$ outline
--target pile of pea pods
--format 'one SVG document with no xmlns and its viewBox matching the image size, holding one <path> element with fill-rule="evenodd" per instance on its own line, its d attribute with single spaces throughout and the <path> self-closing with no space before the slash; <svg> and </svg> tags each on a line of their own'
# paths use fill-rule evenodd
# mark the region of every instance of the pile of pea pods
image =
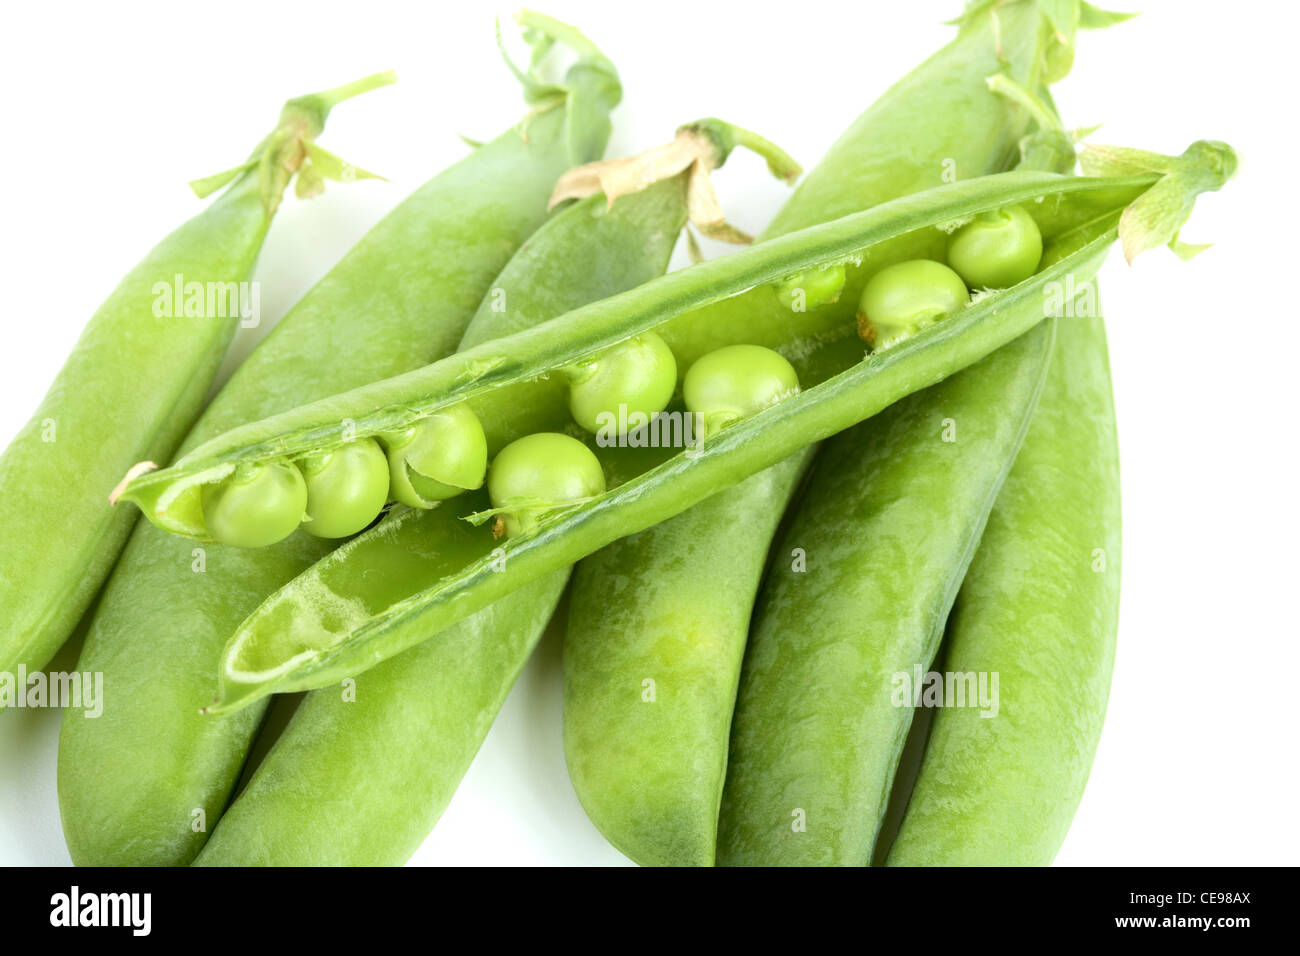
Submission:
<svg viewBox="0 0 1300 956">
<path fill-rule="evenodd" d="M 153 308 L 160 276 L 247 282 L 283 192 L 365 175 L 316 144 L 333 106 L 393 80 L 388 73 L 294 100 L 244 164 L 194 185 L 217 199 L 151 250 L 96 313 L 43 403 L 0 460 L 0 673 L 42 669 L 75 631 L 85 635 L 77 671 L 104 675 L 103 714 L 92 721 L 67 708 L 59 741 L 57 794 L 71 857 L 83 865 L 402 865 L 436 825 L 545 629 L 563 628 L 563 741 L 571 782 L 590 819 L 611 844 L 641 865 L 1048 865 L 1060 847 L 1082 794 L 1105 717 L 1119 615 L 1120 517 L 1116 426 L 1096 273 L 1117 242 L 1128 259 L 1162 244 L 1190 258 L 1178 235 L 1199 193 L 1220 189 L 1237 164 L 1227 144 L 1197 140 L 1180 157 L 1085 143 L 1058 116 L 1048 88 L 1070 71 L 1077 32 L 1125 20 L 1083 1 L 974 0 L 956 23 L 956 36 L 859 115 L 810 172 L 762 135 L 718 118 L 695 120 L 643 154 L 603 158 L 622 84 L 616 67 L 579 29 L 528 10 L 518 18 L 535 56 L 521 70 L 527 115 L 410 194 L 305 294 L 204 407 L 238 317 L 166 318 Z M 756 152 L 794 191 L 763 233 L 752 238 L 727 224 L 711 179 L 736 147 Z M 734 243 L 730 253 L 668 272 L 675 244 L 698 233 Z M 124 376 L 111 356 L 124 336 L 144 344 L 148 381 Z M 273 695 L 306 691 L 284 726 L 263 722 Z M 44 524 L 54 492 L 81 533 L 63 536 Z M 52 420 L 67 438 L 41 439 Z"/>
</svg>

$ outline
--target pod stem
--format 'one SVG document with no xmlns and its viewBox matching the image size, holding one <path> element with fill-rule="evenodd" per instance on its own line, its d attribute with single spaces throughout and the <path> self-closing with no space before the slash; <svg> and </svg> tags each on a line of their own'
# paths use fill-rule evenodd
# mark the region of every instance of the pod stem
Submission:
<svg viewBox="0 0 1300 956">
<path fill-rule="evenodd" d="M 1077 160 L 1076 144 L 1096 128 L 1067 131 L 1051 99 L 1050 91 L 1044 86 L 1034 93 L 1004 73 L 1000 73 L 986 78 L 986 84 L 989 90 L 1019 106 L 1027 112 L 1035 128 L 1019 140 L 1021 159 L 1016 168 L 1069 174 L 1074 168 Z"/>
<path fill-rule="evenodd" d="M 1063 123 L 1052 108 L 1004 73 L 997 73 L 987 78 L 986 83 L 990 91 L 1011 101 L 1025 109 L 1040 129 L 1064 131 Z"/>
<path fill-rule="evenodd" d="M 542 13 L 527 9 L 521 9 L 515 16 L 516 23 L 525 31 L 534 31 L 542 37 L 548 47 L 550 43 L 558 42 L 568 47 L 581 56 L 604 57 L 597 45 L 575 27 Z"/>
<path fill-rule="evenodd" d="M 515 18 L 531 51 L 528 70 L 520 69 L 506 50 L 499 18 L 496 24 L 496 36 L 499 52 L 507 67 L 524 89 L 525 102 L 536 107 L 539 113 L 563 103 L 573 91 L 568 85 L 543 81 L 538 74 L 538 69 L 545 57 L 557 43 L 567 47 L 579 56 L 579 63 L 591 66 L 607 76 L 610 83 L 621 92 L 616 68 L 594 43 L 575 27 L 538 12 L 525 9 L 516 14 Z"/>
<path fill-rule="evenodd" d="M 517 127 L 521 136 L 527 142 L 531 122 L 538 116 L 562 106 L 567 107 L 564 133 L 571 162 L 575 166 L 603 153 L 610 131 L 608 114 L 621 99 L 622 88 L 617 69 L 595 44 L 575 27 L 531 10 L 522 10 L 515 16 L 531 52 L 528 69 L 524 70 L 515 64 L 505 47 L 499 18 L 496 24 L 497 45 L 505 64 L 522 86 L 525 100 L 532 108 Z M 537 73 L 542 61 L 558 42 L 578 54 L 561 83 L 546 82 Z"/>
<path fill-rule="evenodd" d="M 305 113 L 313 113 L 317 123 L 317 132 L 323 129 L 325 121 L 330 111 L 340 103 L 376 89 L 393 84 L 397 81 L 397 73 L 392 70 L 386 70 L 327 90 L 305 95 L 289 100 L 284 107 L 285 113 L 295 110 L 301 110 Z"/>
<path fill-rule="evenodd" d="M 752 237 L 727 223 L 709 174 L 722 165 L 736 146 L 745 146 L 764 158 L 771 173 L 789 184 L 800 174 L 801 168 L 790 156 L 766 138 L 745 129 L 715 118 L 706 118 L 680 126 L 671 142 L 632 156 L 586 164 L 568 171 L 558 181 L 550 199 L 551 208 L 567 199 L 584 198 L 603 192 L 611 206 L 619 197 L 641 191 L 656 183 L 681 175 L 686 177 L 685 195 L 689 220 L 701 233 L 715 239 L 736 244 L 748 244 Z"/>
<path fill-rule="evenodd" d="M 721 166 L 734 148 L 742 147 L 750 150 L 765 160 L 769 170 L 774 176 L 788 183 L 792 182 L 802 174 L 802 168 L 790 155 L 770 140 L 752 131 L 716 118 L 706 118 L 687 124 L 679 129 L 702 134 L 710 138 L 716 146 L 720 154 L 714 168 Z"/>
<path fill-rule="evenodd" d="M 1124 209 L 1119 222 L 1119 239 L 1128 264 L 1144 251 L 1165 243 L 1181 259 L 1189 259 L 1208 248 L 1210 244 L 1191 244 L 1181 241 L 1180 232 L 1190 216 L 1197 197 L 1203 193 L 1217 191 L 1235 174 L 1238 160 L 1235 152 L 1228 144 L 1218 141 L 1198 140 L 1177 157 L 1128 148 L 1099 145 L 1086 146 L 1080 158 L 1084 173 L 1093 177 L 1158 173 L 1162 178 Z"/>
<path fill-rule="evenodd" d="M 190 187 L 199 198 L 204 198 L 222 189 L 249 173 L 257 171 L 264 208 L 268 217 L 274 214 L 289 183 L 297 175 L 296 193 L 304 198 L 317 194 L 323 189 L 325 180 L 347 181 L 381 177 L 346 162 L 315 144 L 315 139 L 323 130 L 330 111 L 340 103 L 367 92 L 397 82 L 395 71 L 386 71 L 326 90 L 289 99 L 283 107 L 276 127 L 253 151 L 242 165 L 190 182 Z"/>
</svg>

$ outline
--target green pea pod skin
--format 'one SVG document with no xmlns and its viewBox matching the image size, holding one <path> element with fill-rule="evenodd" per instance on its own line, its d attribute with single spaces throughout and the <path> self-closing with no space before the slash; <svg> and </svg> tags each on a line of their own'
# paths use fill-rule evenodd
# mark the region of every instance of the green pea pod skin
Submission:
<svg viewBox="0 0 1300 956">
<path fill-rule="evenodd" d="M 1115 653 L 1120 583 L 1120 511 L 1118 451 L 1104 327 L 1101 317 L 1059 319 L 1058 345 L 1045 389 L 1023 446 L 1000 493 L 953 610 L 945 646 L 945 672 L 999 674 L 997 716 L 985 717 L 977 707 L 937 710 L 916 783 L 887 863 L 891 865 L 1047 865 L 1055 858 L 1082 795 L 1102 729 Z"/>
<path fill-rule="evenodd" d="M 1047 25 L 1036 3 L 1001 4 L 996 17 L 985 13 L 966 22 L 956 38 L 893 85 L 839 137 L 774 218 L 763 235 L 779 235 L 850 214 L 901 196 L 959 179 L 966 179 L 1009 168 L 1018 160 L 1018 140 L 1027 131 L 1029 118 L 1005 99 L 988 91 L 987 77 L 1009 71 L 1017 81 L 1028 86 L 1043 75 L 1045 48 L 1050 39 Z"/>
<path fill-rule="evenodd" d="M 663 273 L 686 220 L 686 196 L 682 177 L 674 177 L 623 197 L 607 209 L 604 195 L 591 196 L 564 209 L 525 243 L 494 283 L 459 344 L 462 350 L 537 326 L 576 307 L 635 287 Z M 552 411 L 545 421 L 552 424 L 557 416 Z"/>
<path fill-rule="evenodd" d="M 814 448 L 810 448 L 761 477 L 754 477 L 637 536 L 620 541 L 582 561 L 575 575 L 565 647 L 565 742 L 571 780 L 589 816 L 613 844 L 639 863 L 712 865 L 727 756 L 728 731 L 751 610 L 773 534 Z M 971 20 L 952 42 L 893 86 L 849 127 L 797 189 L 763 234 L 769 238 L 840 217 L 952 180 L 998 172 L 1012 164 L 1029 119 L 1010 102 L 988 90 L 987 77 L 1008 69 L 1024 84 L 1037 83 L 1049 34 L 1035 4 L 1021 3 Z M 850 318 L 867 278 L 893 262 L 916 258 L 943 259 L 944 236 L 908 235 L 875 248 L 861 262 L 851 265 L 837 305 L 826 308 Z M 756 322 L 754 312 L 766 308 L 775 324 L 791 317 L 773 294 L 761 301 L 730 299 L 711 307 L 706 330 Z M 641 680 L 653 680 L 663 693 L 654 703 L 643 703 Z"/>
<path fill-rule="evenodd" d="M 399 865 L 410 857 L 445 809 L 554 611 L 569 577 L 568 567 L 537 579 L 410 650 L 358 676 L 355 702 L 330 687 L 310 693 L 246 788 L 228 810 L 196 863 L 203 865 Z M 640 284 L 665 270 L 688 213 L 683 178 L 675 177 L 619 199 L 609 210 L 601 194 L 564 209 L 528 240 L 494 282 L 462 341 L 466 347 L 542 322 L 569 309 Z M 406 510 L 340 548 L 289 585 L 296 613 L 315 613 L 333 606 L 384 608 L 484 554 L 493 544 L 446 502 L 426 512 Z M 563 384 L 539 381 L 529 408 L 542 427 L 568 416 Z M 472 499 L 486 507 L 482 491 Z"/>
<path fill-rule="evenodd" d="M 64 828 L 73 859 L 82 865 L 183 864 L 194 858 L 228 800 L 263 712 L 261 706 L 222 720 L 200 715 L 197 708 L 217 694 L 212 674 L 227 635 L 263 598 L 329 552 L 331 544 L 301 532 L 268 549 L 244 550 L 182 541 L 149 525 L 139 528 L 111 578 L 91 625 L 79 667 L 104 673 L 104 715 L 92 721 L 74 709 L 64 713 L 59 758 L 59 795 Z M 513 128 L 426 183 L 373 228 L 284 318 L 223 389 L 184 444 L 189 449 L 241 422 L 420 366 L 454 348 L 479 301 L 509 257 L 546 219 L 546 201 L 557 177 L 570 166 L 566 109 L 561 105 L 530 117 L 526 137 Z M 617 88 L 598 117 L 594 138 L 607 136 Z"/>
<path fill-rule="evenodd" d="M 712 551 L 717 536 L 694 534 L 705 520 L 736 538 L 769 540 L 775 532 L 789 484 L 796 482 L 808 456 L 801 454 L 746 479 L 731 492 L 713 496 L 692 508 L 693 521 L 669 520 L 610 545 L 579 563 L 575 575 L 564 647 L 564 746 L 571 781 L 588 817 L 615 847 L 641 865 L 713 865 L 718 806 L 726 760 L 726 740 L 750 606 L 733 597 L 751 590 L 761 572 L 767 549 L 732 547 L 722 557 Z M 648 552 L 665 556 L 666 564 L 646 564 Z M 684 568 L 708 569 L 707 573 L 688 575 L 675 573 Z"/>
<path fill-rule="evenodd" d="M 756 610 L 731 731 L 731 754 L 719 823 L 718 860 L 723 865 L 867 865 L 914 711 L 896 702 L 894 677 L 933 660 L 949 611 L 997 493 L 1023 439 L 1049 367 L 1055 321 L 1050 319 L 980 362 L 928 390 L 913 395 L 828 443 L 819 456 L 799 507 L 781 537 Z M 796 552 L 804 558 L 797 568 L 790 561 Z"/>
<path fill-rule="evenodd" d="M 301 149 L 321 132 L 333 104 L 393 80 L 391 73 L 287 103 L 277 128 L 240 171 L 231 173 L 232 185 L 206 209 L 172 232 L 130 271 L 94 314 L 39 408 L 0 457 L 0 618 L 0 673 L 42 669 L 73 630 L 111 569 L 132 527 L 133 516 L 110 507 L 105 495 L 130 464 L 143 458 L 167 460 L 194 419 L 240 321 L 246 299 L 207 311 L 210 290 L 228 291 L 248 281 L 282 193 L 299 166 Z M 186 312 L 188 293 L 173 301 L 176 283 L 201 283 L 201 316 Z M 51 533 L 51 509 L 57 512 L 59 525 L 71 533 Z"/>
</svg>

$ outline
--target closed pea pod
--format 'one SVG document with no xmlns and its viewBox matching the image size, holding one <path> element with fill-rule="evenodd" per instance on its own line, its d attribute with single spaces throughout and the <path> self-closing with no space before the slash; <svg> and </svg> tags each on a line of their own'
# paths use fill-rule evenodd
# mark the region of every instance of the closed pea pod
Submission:
<svg viewBox="0 0 1300 956">
<path fill-rule="evenodd" d="M 85 487 L 110 488 L 125 461 L 169 456 L 199 410 L 248 301 L 226 299 L 229 290 L 247 282 L 284 190 L 298 173 L 318 181 L 332 156 L 314 144 L 332 108 L 346 99 L 394 81 L 393 74 L 381 74 L 335 89 L 290 100 L 283 108 L 278 125 L 241 167 L 192 184 L 199 196 L 229 187 L 204 211 L 171 233 L 132 269 L 94 314 L 39 409 L 0 457 L 0 609 L 4 622 L 0 643 L 0 673 L 43 668 L 66 639 L 110 571 L 131 529 L 130 517 L 110 509 L 99 494 L 85 495 Z M 75 534 L 49 534 L 47 524 L 51 506 Z M 190 311 L 193 287 L 206 290 L 199 315 Z"/>
<path fill-rule="evenodd" d="M 641 865 L 712 866 L 724 759 L 740 659 L 732 637 L 746 632 L 750 607 L 733 596 L 743 595 L 760 572 L 765 551 L 739 564 L 712 550 L 714 536 L 700 537 L 693 523 L 670 519 L 612 544 L 579 563 L 575 572 L 564 645 L 564 743 L 570 778 L 590 819 L 616 848 Z M 778 506 L 751 510 L 753 502 L 779 502 L 789 486 L 796 484 L 804 464 L 798 456 L 753 475 L 740 484 L 695 506 L 742 540 L 773 536 L 781 515 Z M 650 574 L 643 559 L 648 552 L 666 556 L 658 570 L 685 565 L 698 573 L 691 575 Z"/>
<path fill-rule="evenodd" d="M 964 593 L 981 562 L 966 566 L 996 533 L 988 515 L 1007 469 L 1021 467 L 1020 437 L 1042 431 L 1032 403 L 1007 388 L 1018 377 L 1035 383 L 1064 364 L 1096 365 L 1097 351 L 1081 342 L 1068 317 L 1057 321 L 1068 358 L 1053 359 L 1025 348 L 1029 335 L 955 378 L 828 444 L 825 464 L 792 521 L 787 541 L 800 540 L 821 560 L 820 570 L 801 578 L 774 567 L 746 656 L 720 828 L 720 858 L 732 864 L 803 863 L 864 865 L 889 847 L 875 845 L 892 788 L 905 798 L 910 781 L 894 778 L 915 705 L 930 701 L 929 672 L 960 581 Z M 1074 779 L 1056 794 L 1044 785 L 1018 806 L 1004 798 L 998 825 L 1026 837 L 1004 843 L 1003 852 L 1018 853 L 1062 836 L 1082 781 L 1076 759 L 1053 782 Z M 951 652 L 943 656 L 946 686 L 959 688 L 936 719 L 936 726 L 996 723 L 1000 712 L 996 672 L 974 668 Z M 960 818 L 971 793 L 1015 794 L 1002 769 L 971 764 L 943 778 L 946 788 L 936 797 L 938 771 L 926 776 L 934 815 Z M 1080 399 L 1081 435 L 1110 431 L 1104 352 L 1094 378 L 1105 382 L 1103 402 L 1079 373 L 1067 388 Z M 1108 452 L 1092 446 L 1089 468 L 1066 469 L 1105 498 Z M 942 851 L 929 833 L 910 842 L 919 859 L 952 864 L 964 853 L 953 839 Z M 1040 565 L 1023 546 L 1002 573 L 1030 588 Z M 1022 629 L 1004 615 L 995 625 L 999 639 L 1037 644 L 1045 635 Z M 942 415 L 953 430 L 952 468 L 933 461 L 944 451 L 933 430 Z M 1055 507 L 1068 523 L 1094 506 L 1060 500 Z M 1062 736 L 1060 717 L 1042 715 L 1041 736 L 1049 740 Z M 991 843 L 972 826 L 961 834 L 966 847 Z M 1033 763 L 1036 742 L 1026 736 L 1022 753 L 1006 753 Z M 1082 671 L 1092 686 L 1097 663 L 1085 649 Z M 1100 721 L 1091 689 L 1079 709 Z M 1040 614 L 1062 595 L 1043 589 Z M 1097 629 L 1080 628 L 1077 645 L 1088 646 Z M 1056 833 L 1035 829 L 1049 810 Z M 1072 432 L 1057 410 L 1055 428 Z M 1055 565 L 1044 573 L 1070 579 Z"/>
<path fill-rule="evenodd" d="M 59 793 L 64 828 L 74 861 L 103 864 L 175 864 L 189 861 L 203 844 L 229 798 L 258 725 L 261 707 L 223 721 L 201 717 L 196 708 L 216 693 L 210 676 L 227 633 L 269 593 L 326 554 L 334 544 L 302 532 L 268 549 L 205 548 L 142 526 L 122 557 L 96 612 L 79 665 L 105 674 L 105 689 L 115 702 L 98 720 L 85 720 L 75 708 L 65 713 L 60 744 Z M 588 41 L 554 22 L 528 14 L 528 22 L 578 45 L 579 59 L 547 108 L 530 115 L 526 134 L 512 128 L 420 187 L 367 234 L 289 313 L 232 377 L 185 443 L 189 449 L 243 421 L 410 369 L 453 350 L 477 304 L 509 256 L 547 218 L 546 201 L 557 177 L 574 162 L 595 158 L 609 132 L 608 112 L 619 98 L 618 76 Z M 344 421 L 334 420 L 335 449 L 365 435 L 344 434 Z"/>
<path fill-rule="evenodd" d="M 401 863 L 408 857 L 444 810 L 547 622 L 569 577 L 563 568 L 518 589 L 424 644 L 356 677 L 356 701 L 348 702 L 328 688 L 309 694 L 274 749 L 224 818 L 198 862 L 209 866 L 251 863 Z M 464 338 L 466 347 L 536 324 L 572 306 L 639 284 L 664 270 L 687 213 L 682 181 L 676 177 L 617 199 L 607 211 L 603 195 L 584 200 L 555 216 L 512 260 L 493 285 L 506 293 L 506 309 L 496 309 L 498 297 L 489 293 Z M 384 525 L 353 540 L 289 587 L 304 597 L 311 590 L 377 607 L 392 603 L 483 553 L 492 544 L 444 504 L 429 511 L 398 511 Z M 565 413 L 565 375 L 534 383 L 527 422 L 544 426 Z"/>
</svg>

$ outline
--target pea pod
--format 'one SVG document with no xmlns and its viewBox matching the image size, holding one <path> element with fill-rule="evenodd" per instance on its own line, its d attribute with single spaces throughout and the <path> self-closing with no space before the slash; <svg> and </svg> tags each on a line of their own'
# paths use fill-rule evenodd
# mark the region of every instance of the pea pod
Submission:
<svg viewBox="0 0 1300 956">
<path fill-rule="evenodd" d="M 214 694 L 213 674 L 224 638 L 265 596 L 330 551 L 334 544 L 303 531 L 268 549 L 202 548 L 141 526 L 116 569 L 95 613 L 79 667 L 104 672 L 106 708 L 97 720 L 86 720 L 74 709 L 64 714 L 59 759 L 59 794 L 64 827 L 74 861 L 99 864 L 178 864 L 192 860 L 229 799 L 261 716 L 261 707 L 221 721 L 199 717 L 196 705 Z M 190 449 L 242 422 L 419 366 L 454 349 L 476 307 L 509 257 L 546 219 L 549 191 L 574 158 L 593 159 L 610 131 L 608 113 L 619 97 L 617 76 L 608 60 L 571 28 L 531 13 L 524 22 L 574 47 L 579 56 L 560 88 L 529 94 L 538 103 L 524 129 L 512 128 L 423 185 L 372 229 L 289 313 L 229 381 L 185 443 Z"/>
<path fill-rule="evenodd" d="M 1058 345 L 1044 392 L 1023 446 L 1000 493 L 959 594 L 949 624 L 943 668 L 947 672 L 997 678 L 995 715 L 986 707 L 946 707 L 937 711 L 901 827 L 887 859 L 890 865 L 1048 865 L 1057 853 L 1084 790 L 1104 718 L 1115 651 L 1120 575 L 1120 519 L 1118 454 L 1104 328 L 1100 316 L 1083 315 L 1060 320 Z"/>
<path fill-rule="evenodd" d="M 357 676 L 350 695 L 328 687 L 308 694 L 271 752 L 226 814 L 196 862 L 201 865 L 292 864 L 398 864 L 407 859 L 442 814 L 553 612 L 569 576 L 563 568 L 522 587 L 427 642 Z M 462 344 L 468 346 L 541 323 L 567 309 L 636 286 L 663 272 L 688 214 L 688 184 L 680 174 L 616 199 L 607 210 L 604 194 L 580 201 L 543 226 L 508 263 L 468 328 Z M 444 506 L 427 511 L 401 509 L 386 523 L 350 542 L 288 588 L 316 589 L 321 571 L 331 592 L 353 591 L 371 604 L 386 604 L 456 569 L 481 540 L 475 529 Z M 565 415 L 564 380 L 538 382 L 528 406 L 539 428 Z M 726 134 L 718 120 L 692 126 Z"/>
<path fill-rule="evenodd" d="M 638 335 L 655 331 L 669 344 L 682 369 L 718 346 L 743 342 L 768 346 L 751 323 L 722 328 L 704 307 L 728 298 L 772 295 L 771 285 L 794 273 L 872 254 L 878 246 L 904 236 L 945 236 L 944 228 L 982 211 L 1020 202 L 1030 208 L 1046 238 L 1081 229 L 1099 242 L 1068 263 L 1086 262 L 1115 239 L 1115 224 L 1124 209 L 1160 180 L 1157 176 L 1074 178 L 1038 173 L 1010 173 L 938 187 L 837 221 L 776 238 L 740 252 L 659 278 L 638 288 L 570 312 L 541 326 L 469 348 L 425 367 L 234 428 L 190 451 L 167 469 L 135 472 L 121 485 L 120 498 L 134 503 L 160 528 L 201 540 L 209 539 L 200 504 L 202 486 L 226 479 L 240 463 L 297 458 L 344 445 L 348 439 L 403 430 L 446 408 L 465 403 L 478 410 L 490 402 L 494 414 L 479 413 L 491 452 L 513 440 L 528 412 L 520 406 L 536 394 L 536 381 L 579 365 Z M 798 368 L 800 382 L 826 384 L 843 372 L 859 377 L 895 363 L 930 341 L 963 343 L 952 330 L 978 324 L 968 316 L 993 315 L 971 340 L 1018 335 L 1043 313 L 1008 319 L 997 306 L 1000 298 L 1025 297 L 1025 288 L 992 294 L 952 321 L 939 324 L 899 346 L 864 359 L 852 323 L 792 315 L 775 341 Z M 946 349 L 963 353 L 965 344 L 951 344 Z M 339 423 L 350 423 L 344 436 Z"/>
<path fill-rule="evenodd" d="M 862 253 L 877 242 L 1017 202 L 1032 210 L 1045 239 L 1068 233 L 1081 237 L 1078 249 L 1022 284 L 985 296 L 952 318 L 828 377 L 812 376 L 805 391 L 729 428 L 703 446 L 673 456 L 593 499 L 547 518 L 533 533 L 508 540 L 493 554 L 494 540 L 484 533 L 479 557 L 418 594 L 380 610 L 363 599 L 324 620 L 304 621 L 274 595 L 233 635 L 222 657 L 220 697 L 213 712 L 234 709 L 273 692 L 320 686 L 356 673 L 423 640 L 521 585 L 567 564 L 620 537 L 644 529 L 981 358 L 1040 322 L 1064 287 L 1090 278 L 1118 233 L 1118 218 L 1164 179 L 1153 175 L 1123 178 L 1074 178 L 1035 173 L 1011 173 L 944 186 L 652 281 L 634 290 L 568 313 L 548 324 L 450 357 L 415 373 L 234 430 L 166 470 L 139 478 L 133 493 L 157 521 L 187 492 L 223 475 L 240 460 L 261 460 L 310 450 L 329 438 L 327 421 L 353 417 L 359 432 L 394 427 L 493 389 L 529 380 L 643 332 L 666 328 L 664 323 L 697 305 Z M 1180 209 L 1187 214 L 1191 196 L 1216 186 L 1232 155 L 1226 146 L 1200 144 L 1175 163 L 1196 166 L 1196 175 L 1176 177 L 1190 191 Z M 1159 222 L 1160 233 L 1173 239 L 1181 217 Z M 1142 228 L 1147 219 L 1128 219 L 1126 228 Z M 801 359 L 815 373 L 817 362 Z"/>
<path fill-rule="evenodd" d="M 296 98 L 285 104 L 277 125 L 240 168 L 192 184 L 200 197 L 229 186 L 209 207 L 166 237 L 127 275 L 94 314 L 39 408 L 0 457 L 0 618 L 0 673 L 42 669 L 64 642 L 108 574 L 132 527 L 131 515 L 111 510 L 99 495 L 87 496 L 83 489 L 109 485 L 132 460 L 170 455 L 197 413 L 237 326 L 256 306 L 247 283 L 283 191 L 298 174 L 300 183 L 317 180 L 332 156 L 314 143 L 334 105 L 396 79 L 392 74 L 380 74 L 331 90 Z M 60 523 L 76 533 L 50 534 L 50 508 L 58 509 Z"/>
<path fill-rule="evenodd" d="M 726 783 L 718 826 L 718 862 L 728 865 L 867 865 L 912 715 L 912 698 L 900 702 L 896 676 L 904 674 L 911 688 L 915 663 L 927 670 L 937 648 L 947 614 L 982 532 L 992 503 L 1029 425 L 1049 364 L 1056 320 L 1049 320 L 980 362 L 830 440 L 819 454 L 801 502 L 780 538 L 758 604 L 737 695 Z"/>
<path fill-rule="evenodd" d="M 565 745 L 571 780 L 590 817 L 611 842 L 639 863 L 712 865 L 734 702 L 753 604 L 777 524 L 812 456 L 811 448 L 655 527 L 610 545 L 580 563 L 575 573 L 565 640 Z M 893 86 L 846 130 L 764 232 L 766 238 L 835 218 L 957 178 L 996 173 L 1012 163 L 1033 119 L 1022 107 L 989 89 L 988 77 L 1003 74 L 1032 87 L 1045 77 L 1047 52 L 1056 39 L 1036 5 L 1025 3 L 968 13 L 955 39 Z M 903 235 L 847 269 L 799 274 L 770 301 L 744 303 L 744 311 L 770 310 L 775 322 L 787 320 L 797 305 L 848 321 L 867 281 L 894 262 L 943 257 L 945 239 Z M 796 288 L 807 294 L 802 303 L 791 301 Z"/>
</svg>

